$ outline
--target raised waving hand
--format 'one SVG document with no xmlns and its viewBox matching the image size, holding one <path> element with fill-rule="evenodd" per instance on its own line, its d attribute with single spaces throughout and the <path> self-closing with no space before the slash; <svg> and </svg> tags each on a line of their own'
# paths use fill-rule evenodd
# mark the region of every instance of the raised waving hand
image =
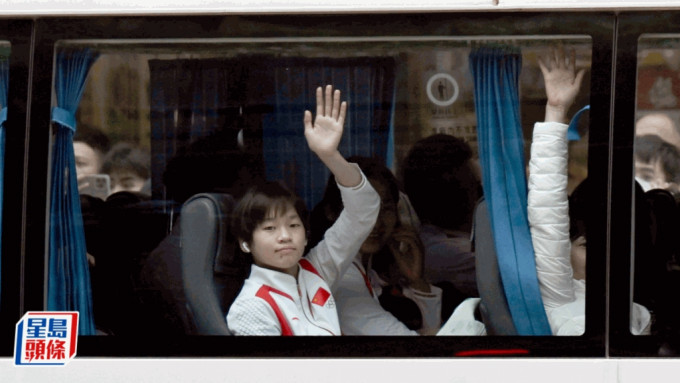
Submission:
<svg viewBox="0 0 680 383">
<path fill-rule="evenodd" d="M 351 187 L 359 185 L 362 178 L 358 168 L 348 163 L 338 150 L 338 146 L 342 137 L 347 108 L 347 103 L 340 100 L 341 92 L 337 90 L 333 91 L 332 85 L 327 85 L 325 89 L 318 87 L 316 91 L 316 116 L 313 117 L 310 111 L 304 111 L 304 134 L 309 147 L 329 169 L 333 174 L 340 185 Z"/>
<path fill-rule="evenodd" d="M 565 124 L 568 110 L 574 101 L 580 89 L 581 83 L 585 73 L 584 68 L 577 72 L 575 68 L 575 51 L 572 49 L 567 59 L 563 46 L 560 45 L 557 49 L 552 48 L 548 58 L 546 60 L 539 58 L 539 65 L 544 78 L 546 95 L 548 99 L 546 107 L 546 114 L 545 121 L 560 122 Z"/>
<path fill-rule="evenodd" d="M 325 91 L 319 86 L 316 91 L 316 100 L 317 104 L 316 115 L 313 119 L 311 111 L 305 111 L 304 118 L 304 124 L 305 128 L 304 133 L 310 149 L 321 158 L 333 154 L 337 149 L 342 136 L 347 106 L 346 102 L 340 102 L 341 91 L 337 90 L 333 91 L 333 87 L 327 84 Z"/>
</svg>

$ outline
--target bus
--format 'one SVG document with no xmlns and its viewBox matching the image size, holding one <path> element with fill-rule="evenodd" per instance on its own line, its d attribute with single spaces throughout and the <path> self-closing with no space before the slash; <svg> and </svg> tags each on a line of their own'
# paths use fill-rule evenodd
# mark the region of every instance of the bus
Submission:
<svg viewBox="0 0 680 383">
<path fill-rule="evenodd" d="M 426 374 L 450 381 L 575 379 L 625 383 L 660 371 L 677 372 L 673 363 L 680 353 L 680 325 L 673 294 L 680 285 L 680 207 L 680 15 L 680 7 L 672 1 L 647 2 L 486 0 L 406 2 L 240 2 L 164 1 L 153 4 L 116 0 L 103 3 L 11 1 L 0 12 L 0 146 L 3 160 L 0 265 L 0 374 L 14 381 L 89 377 L 174 380 L 235 378 L 241 381 L 383 377 L 404 382 Z M 349 103 L 340 152 L 346 157 L 370 157 L 393 174 L 399 193 L 392 214 L 422 242 L 421 277 L 438 295 L 437 322 L 449 332 L 418 336 L 343 327 L 342 310 L 358 310 L 356 300 L 338 306 L 343 337 L 234 337 L 224 317 L 251 269 L 229 228 L 233 204 L 259 179 L 279 182 L 300 196 L 311 216 L 310 243 L 316 235 L 317 218 L 328 218 L 327 193 L 329 173 L 308 149 L 303 133 L 303 111 L 315 111 L 315 88 L 331 83 Z M 565 113 L 568 130 L 563 176 L 549 182 L 564 184 L 565 212 L 560 228 L 567 241 L 547 252 L 566 255 L 559 263 L 568 275 L 569 299 L 582 305 L 569 314 L 577 329 L 560 333 L 546 293 L 554 266 L 540 263 L 527 209 L 534 126 L 547 117 L 546 72 L 558 65 L 572 69 L 581 85 Z M 26 312 L 79 311 L 77 358 L 61 369 L 14 366 L 16 326 Z M 424 326 L 425 313 L 394 257 L 378 252 L 370 260 L 358 253 L 358 269 L 376 274 L 367 284 L 381 289 L 372 303 L 412 334 Z M 452 137 L 470 152 L 462 171 L 448 168 L 426 183 L 427 165 L 410 165 L 414 147 L 433 135 L 443 142 Z M 477 332 L 454 321 L 468 305 Z M 582 274 L 571 248 L 588 254 Z M 468 167 L 478 170 L 477 179 L 457 180 Z M 479 193 L 470 204 L 460 190 Z M 450 244 L 437 258 L 436 243 Z M 408 172 L 424 177 L 409 184 Z"/>
</svg>

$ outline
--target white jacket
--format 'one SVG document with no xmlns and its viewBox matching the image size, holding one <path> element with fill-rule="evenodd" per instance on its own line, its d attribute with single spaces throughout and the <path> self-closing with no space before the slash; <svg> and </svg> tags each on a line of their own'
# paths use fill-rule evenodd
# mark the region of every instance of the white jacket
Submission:
<svg viewBox="0 0 680 383">
<path fill-rule="evenodd" d="M 346 271 L 334 292 L 340 318 L 341 328 L 344 335 L 420 335 L 417 331 L 410 330 L 407 326 L 380 305 L 379 299 L 384 283 L 375 271 L 369 268 L 368 274 L 361 263 L 361 254 L 357 254 L 352 265 Z M 431 293 L 425 293 L 407 287 L 403 287 L 403 294 L 414 302 L 420 310 L 423 322 L 422 329 L 429 333 L 439 329 L 441 322 L 441 307 L 442 289 L 431 285 Z"/>
<path fill-rule="evenodd" d="M 535 123 L 529 166 L 528 216 L 535 255 L 537 274 L 544 306 L 554 335 L 581 335 L 585 330 L 585 281 L 573 279 L 573 272 L 571 266 L 571 243 L 569 235 L 569 210 L 567 188 L 568 149 L 566 136 L 568 125 L 554 122 Z M 632 333 L 641 334 L 649 330 L 650 314 L 643 306 L 634 303 L 632 310 Z"/>
<path fill-rule="evenodd" d="M 255 265 L 251 266 L 251 273 L 227 314 L 227 323 L 230 331 L 236 335 L 341 335 L 335 301 L 331 292 L 339 279 L 345 272 L 361 245 L 370 233 L 376 221 L 380 206 L 380 197 L 362 173 L 362 183 L 355 188 L 348 188 L 338 185 L 342 196 L 344 209 L 335 223 L 326 231 L 324 239 L 301 260 L 297 278 L 285 273 L 260 267 Z"/>
</svg>

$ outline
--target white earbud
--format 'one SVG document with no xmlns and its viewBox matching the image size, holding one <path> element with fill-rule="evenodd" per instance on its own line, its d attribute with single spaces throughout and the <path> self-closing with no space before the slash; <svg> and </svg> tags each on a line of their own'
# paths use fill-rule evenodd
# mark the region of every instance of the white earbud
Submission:
<svg viewBox="0 0 680 383">
<path fill-rule="evenodd" d="M 248 246 L 247 242 L 243 241 L 245 242 L 242 242 L 242 250 L 245 252 L 250 252 L 250 250 Z"/>
</svg>

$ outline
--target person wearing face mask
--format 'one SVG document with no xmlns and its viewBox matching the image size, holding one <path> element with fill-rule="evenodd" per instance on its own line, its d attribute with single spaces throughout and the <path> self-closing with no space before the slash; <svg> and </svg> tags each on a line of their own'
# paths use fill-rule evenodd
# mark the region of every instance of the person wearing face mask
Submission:
<svg viewBox="0 0 680 383">
<path fill-rule="evenodd" d="M 381 198 L 381 207 L 375 226 L 333 292 L 336 299 L 341 328 L 344 335 L 406 335 L 435 334 L 441 325 L 441 311 L 442 289 L 432 285 L 424 278 L 423 247 L 416 229 L 401 223 L 398 206 L 400 196 L 397 181 L 389 169 L 373 158 L 354 156 L 347 160 L 358 164 Z M 312 243 L 320 240 L 325 228 L 330 226 L 343 208 L 338 189 L 332 177 L 328 182 L 323 200 L 317 205 L 312 213 Z"/>
<path fill-rule="evenodd" d="M 676 195 L 680 193 L 680 150 L 675 146 L 664 140 L 661 136 L 654 134 L 645 134 L 643 135 L 637 135 L 635 139 L 635 178 L 645 192 L 654 189 L 662 189 L 667 190 Z"/>
</svg>

